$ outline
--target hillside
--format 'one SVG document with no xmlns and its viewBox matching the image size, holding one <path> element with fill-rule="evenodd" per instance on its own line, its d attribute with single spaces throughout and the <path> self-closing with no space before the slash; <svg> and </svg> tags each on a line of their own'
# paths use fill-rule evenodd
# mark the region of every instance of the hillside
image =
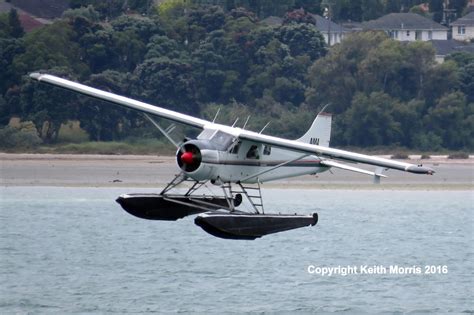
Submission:
<svg viewBox="0 0 474 315">
<path fill-rule="evenodd" d="M 0 62 L 4 70 L 0 74 L 0 128 L 0 138 L 9 139 L 0 144 L 7 147 L 23 145 L 54 144 L 60 142 L 60 126 L 71 121 L 79 121 L 83 132 L 79 138 L 95 141 L 122 141 L 157 137 L 157 131 L 139 115 L 134 112 L 104 106 L 96 101 L 32 82 L 26 74 L 36 71 L 43 71 L 180 112 L 209 119 L 221 108 L 218 122 L 231 124 L 239 117 L 242 124 L 251 116 L 246 128 L 257 131 L 271 121 L 266 133 L 296 139 L 307 129 L 320 109 L 329 103 L 334 116 L 331 146 L 375 148 L 385 146 L 428 151 L 451 150 L 472 150 L 474 146 L 474 54 L 454 53 L 441 64 L 435 62 L 435 51 L 428 41 L 401 42 L 389 38 L 385 32 L 365 31 L 350 33 L 340 44 L 329 47 L 305 10 L 294 10 L 285 14 L 282 25 L 270 26 L 262 22 L 253 11 L 241 7 L 228 10 L 218 6 L 193 5 L 183 1 L 168 1 L 157 7 L 148 8 L 149 15 L 131 9 L 122 15 L 122 2 L 113 10 L 97 0 L 97 10 L 91 6 L 69 10 L 65 16 L 37 30 L 25 33 L 14 12 L 0 15 Z M 14 116 L 22 119 L 20 125 L 6 127 Z"/>
</svg>

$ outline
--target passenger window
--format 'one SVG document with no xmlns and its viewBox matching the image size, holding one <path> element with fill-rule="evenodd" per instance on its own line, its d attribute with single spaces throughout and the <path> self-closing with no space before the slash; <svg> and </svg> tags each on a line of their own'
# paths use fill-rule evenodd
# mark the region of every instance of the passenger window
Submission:
<svg viewBox="0 0 474 315">
<path fill-rule="evenodd" d="M 250 159 L 259 159 L 258 148 L 258 146 L 253 144 L 247 153 L 246 157 Z"/>
<path fill-rule="evenodd" d="M 271 146 L 269 146 L 265 145 L 264 147 L 263 154 L 266 155 L 270 155 L 271 153 Z"/>
<path fill-rule="evenodd" d="M 241 142 L 242 141 L 239 141 L 237 142 L 231 147 L 230 152 L 232 154 L 238 154 L 240 148 Z"/>
</svg>

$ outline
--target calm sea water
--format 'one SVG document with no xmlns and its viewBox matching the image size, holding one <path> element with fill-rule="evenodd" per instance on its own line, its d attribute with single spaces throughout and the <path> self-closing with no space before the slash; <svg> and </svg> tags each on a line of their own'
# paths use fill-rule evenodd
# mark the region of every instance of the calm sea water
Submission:
<svg viewBox="0 0 474 315">
<path fill-rule="evenodd" d="M 174 222 L 145 221 L 131 216 L 124 212 L 114 200 L 122 192 L 153 191 L 148 189 L 22 187 L 2 187 L 0 193 L 0 314 L 22 313 L 137 313 L 160 312 L 192 313 L 355 312 L 474 312 L 474 285 L 473 256 L 474 199 L 472 191 L 407 191 L 289 190 L 264 189 L 267 211 L 309 213 L 317 211 L 321 219 L 317 226 L 267 236 L 255 241 L 234 241 L 218 239 L 205 233 L 189 218 Z M 324 276 L 308 273 L 308 267 L 335 267 L 350 265 L 422 267 L 426 265 L 447 266 L 448 273 L 422 274 L 360 274 Z"/>
</svg>

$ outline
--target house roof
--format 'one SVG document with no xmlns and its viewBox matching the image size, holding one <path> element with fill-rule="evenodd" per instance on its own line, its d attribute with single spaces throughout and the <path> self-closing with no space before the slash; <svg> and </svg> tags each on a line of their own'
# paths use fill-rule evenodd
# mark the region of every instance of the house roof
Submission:
<svg viewBox="0 0 474 315">
<path fill-rule="evenodd" d="M 436 51 L 436 55 L 445 56 L 451 53 L 462 51 L 467 52 L 474 53 L 474 44 L 468 44 L 454 40 L 450 39 L 452 40 L 432 40 L 430 41 Z"/>
<path fill-rule="evenodd" d="M 335 23 L 319 15 L 315 14 L 310 14 L 316 21 L 316 28 L 321 32 L 328 32 L 329 29 L 332 32 L 347 32 L 347 30 L 338 24 Z"/>
<path fill-rule="evenodd" d="M 448 30 L 448 28 L 429 19 L 417 14 L 413 13 L 393 13 L 383 16 L 378 19 L 366 22 L 362 24 L 363 29 L 370 30 Z"/>
<path fill-rule="evenodd" d="M 25 32 L 29 32 L 44 25 L 45 24 L 40 21 L 25 13 L 20 13 L 19 15 L 19 19 L 22 26 Z"/>
<path fill-rule="evenodd" d="M 451 25 L 456 26 L 461 25 L 470 26 L 474 26 L 474 10 L 466 15 L 458 19 L 452 23 L 451 24 Z"/>
</svg>

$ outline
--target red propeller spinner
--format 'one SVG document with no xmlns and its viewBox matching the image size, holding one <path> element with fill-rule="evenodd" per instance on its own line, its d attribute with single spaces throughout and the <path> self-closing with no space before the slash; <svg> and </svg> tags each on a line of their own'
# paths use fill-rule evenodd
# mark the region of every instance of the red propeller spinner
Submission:
<svg viewBox="0 0 474 315">
<path fill-rule="evenodd" d="M 193 153 L 191 152 L 185 152 L 181 155 L 181 159 L 184 164 L 192 164 L 194 159 Z"/>
<path fill-rule="evenodd" d="M 200 149 L 194 144 L 188 143 L 183 145 L 177 154 L 177 160 L 179 167 L 183 170 L 187 172 L 192 172 L 198 169 L 201 164 L 202 159 Z"/>
</svg>

